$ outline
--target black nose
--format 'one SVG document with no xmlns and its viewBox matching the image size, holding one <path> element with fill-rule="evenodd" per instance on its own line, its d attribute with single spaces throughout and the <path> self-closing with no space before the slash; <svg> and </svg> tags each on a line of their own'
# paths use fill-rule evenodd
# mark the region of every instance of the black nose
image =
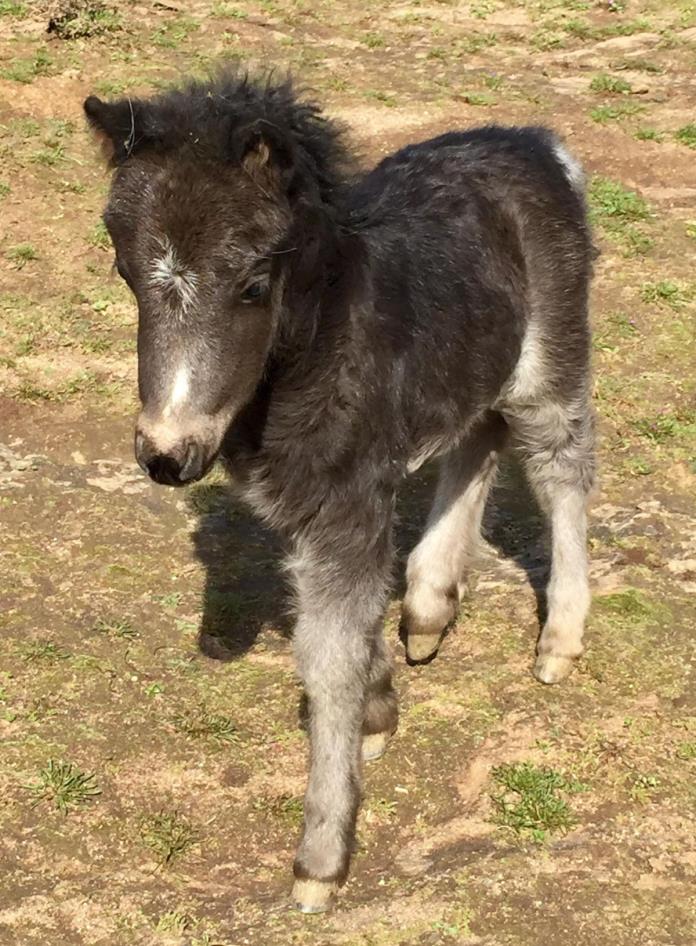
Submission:
<svg viewBox="0 0 696 946">
<path fill-rule="evenodd" d="M 137 431 L 135 441 L 135 453 L 137 461 L 141 468 L 156 482 L 163 485 L 180 486 L 199 478 L 203 471 L 203 456 L 202 451 L 194 441 L 184 441 L 165 453 L 160 451 L 141 433 Z"/>
</svg>

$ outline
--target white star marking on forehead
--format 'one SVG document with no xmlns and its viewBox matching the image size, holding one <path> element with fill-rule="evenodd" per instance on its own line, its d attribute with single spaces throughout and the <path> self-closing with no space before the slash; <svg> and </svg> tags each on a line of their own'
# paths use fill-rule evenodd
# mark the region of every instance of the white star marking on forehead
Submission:
<svg viewBox="0 0 696 946">
<path fill-rule="evenodd" d="M 198 276 L 193 272 L 186 270 L 178 257 L 170 240 L 166 237 L 162 243 L 163 255 L 152 261 L 150 275 L 150 285 L 161 290 L 173 292 L 178 298 L 180 314 L 185 315 L 194 307 L 197 299 L 197 290 Z"/>
</svg>

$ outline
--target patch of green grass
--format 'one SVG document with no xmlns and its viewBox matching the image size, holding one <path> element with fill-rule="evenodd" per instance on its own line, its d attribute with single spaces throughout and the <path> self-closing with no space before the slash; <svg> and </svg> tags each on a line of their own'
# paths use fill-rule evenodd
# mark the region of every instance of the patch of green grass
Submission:
<svg viewBox="0 0 696 946">
<path fill-rule="evenodd" d="M 692 741 L 688 741 L 680 744 L 676 751 L 677 758 L 683 761 L 691 761 L 696 759 L 696 742 Z"/>
<path fill-rule="evenodd" d="M 662 74 L 666 70 L 661 65 L 652 61 L 640 58 L 630 59 L 626 58 L 617 61 L 610 64 L 612 68 L 618 71 L 623 70 L 643 71 L 652 74 Z"/>
<path fill-rule="evenodd" d="M 240 734 L 238 729 L 231 718 L 227 715 L 211 712 L 201 705 L 195 709 L 176 714 L 172 720 L 174 726 L 176 730 L 192 738 L 209 737 L 216 740 L 229 743 L 240 743 Z"/>
<path fill-rule="evenodd" d="M 94 626 L 95 631 L 125 640 L 133 640 L 139 637 L 138 631 L 134 629 L 128 620 L 113 620 L 99 619 Z"/>
<path fill-rule="evenodd" d="M 593 35 L 593 26 L 586 20 L 574 18 L 561 23 L 561 27 L 567 32 L 579 39 L 584 40 L 591 39 Z"/>
<path fill-rule="evenodd" d="M 638 476 L 649 476 L 654 472 L 654 468 L 649 462 L 642 458 L 638 457 L 630 457 L 625 461 L 624 465 L 626 469 L 631 475 Z"/>
<path fill-rule="evenodd" d="M 493 778 L 500 788 L 491 795 L 495 811 L 494 820 L 496 824 L 510 828 L 519 834 L 533 838 L 537 842 L 543 841 L 551 832 L 569 830 L 577 821 L 562 794 L 570 794 L 585 790 L 585 786 L 573 779 L 569 779 L 550 768 L 537 767 L 529 762 L 498 765 L 492 772 Z"/>
<path fill-rule="evenodd" d="M 194 484 L 186 489 L 185 497 L 188 507 L 197 514 L 202 515 L 218 511 L 229 497 L 229 488 L 225 481 L 219 481 L 217 477 L 211 480 L 209 475 L 203 482 Z"/>
<path fill-rule="evenodd" d="M 30 158 L 31 163 L 39 164 L 48 167 L 52 167 L 66 159 L 65 148 L 62 142 L 57 141 L 48 144 L 44 147 L 33 152 Z"/>
<path fill-rule="evenodd" d="M 380 90 L 368 90 L 364 93 L 367 98 L 372 99 L 381 103 L 388 107 L 395 107 L 397 104 L 397 99 L 392 95 L 386 93 Z"/>
<path fill-rule="evenodd" d="M 27 263 L 38 259 L 38 253 L 33 244 L 26 243 L 22 243 L 9 248 L 6 254 L 7 259 L 14 263 L 17 269 L 22 269 Z"/>
<path fill-rule="evenodd" d="M 621 78 L 602 73 L 594 76 L 590 83 L 590 90 L 597 93 L 614 94 L 627 94 L 632 92 L 632 88 L 629 82 Z"/>
<path fill-rule="evenodd" d="M 32 58 L 24 59 L 13 59 L 8 67 L 0 70 L 0 77 L 13 81 L 25 84 L 30 84 L 36 77 L 49 74 L 52 65 L 52 61 L 46 50 L 40 48 Z"/>
<path fill-rule="evenodd" d="M 592 120 L 600 124 L 606 124 L 612 121 L 619 121 L 637 114 L 644 110 L 644 106 L 635 103 L 627 102 L 621 102 L 614 105 L 602 105 L 595 107 L 590 110 L 590 116 Z"/>
<path fill-rule="evenodd" d="M 41 130 L 40 124 L 32 118 L 21 117 L 19 118 L 11 119 L 6 127 L 10 130 L 12 134 L 24 139 L 37 136 Z"/>
<path fill-rule="evenodd" d="M 106 250 L 110 249 L 112 245 L 110 236 L 104 222 L 100 220 L 95 225 L 90 232 L 88 236 L 88 240 L 89 244 L 97 248 Z"/>
<path fill-rule="evenodd" d="M 35 805 L 45 800 L 65 814 L 71 808 L 75 808 L 88 802 L 101 794 L 101 790 L 98 786 L 94 774 L 82 772 L 71 763 L 49 760 L 48 765 L 39 772 L 39 781 L 25 787 L 35 796 Z"/>
<path fill-rule="evenodd" d="M 246 19 L 248 15 L 247 11 L 242 10 L 230 3 L 220 0 L 220 2 L 214 3 L 211 12 L 213 16 L 241 19 Z"/>
<path fill-rule="evenodd" d="M 157 595 L 154 596 L 154 600 L 161 604 L 165 607 L 172 610 L 176 609 L 181 602 L 183 595 L 181 592 L 172 592 L 167 594 Z"/>
<path fill-rule="evenodd" d="M 161 916 L 157 922 L 156 929 L 157 933 L 171 933 L 181 936 L 194 925 L 194 919 L 189 913 L 182 911 L 169 911 Z"/>
<path fill-rule="evenodd" d="M 504 80 L 501 76 L 493 75 L 485 75 L 483 81 L 487 88 L 491 89 L 492 91 L 496 91 L 500 89 L 503 84 Z"/>
<path fill-rule="evenodd" d="M 645 302 L 651 304 L 663 304 L 673 309 L 679 309 L 688 304 L 693 295 L 690 287 L 672 280 L 662 280 L 654 283 L 645 283 L 640 289 L 641 299 Z"/>
<path fill-rule="evenodd" d="M 381 48 L 386 45 L 386 41 L 383 35 L 379 33 L 368 33 L 361 38 L 364 45 L 371 49 Z"/>
<path fill-rule="evenodd" d="M 466 103 L 470 105 L 482 107 L 487 107 L 495 104 L 496 100 L 495 97 L 487 93 L 479 92 L 464 92 L 460 95 Z"/>
<path fill-rule="evenodd" d="M 629 794 L 632 800 L 644 804 L 649 801 L 654 793 L 660 786 L 660 779 L 656 775 L 639 773 L 631 777 L 631 782 L 629 788 Z"/>
<path fill-rule="evenodd" d="M 120 29 L 121 21 L 117 12 L 101 0 L 82 0 L 78 3 L 73 3 L 63 7 L 50 21 L 50 31 L 63 40 L 72 40 L 100 35 Z"/>
<path fill-rule="evenodd" d="M 60 402 L 66 400 L 75 395 L 89 391 L 98 393 L 100 389 L 96 375 L 89 371 L 83 371 L 53 387 L 47 387 L 30 380 L 23 381 L 18 388 L 17 395 L 19 399 L 31 401 L 49 401 Z M 103 393 L 107 392 L 102 388 Z"/>
<path fill-rule="evenodd" d="M 678 413 L 665 412 L 648 418 L 640 418 L 631 422 L 631 424 L 637 432 L 655 444 L 664 444 L 676 439 L 689 437 L 696 432 L 696 412 L 687 412 Z"/>
<path fill-rule="evenodd" d="M 664 138 L 664 134 L 653 128 L 649 127 L 641 127 L 635 131 L 634 136 L 637 140 L 661 142 Z"/>
<path fill-rule="evenodd" d="M 52 663 L 68 659 L 71 654 L 63 648 L 57 645 L 52 641 L 48 640 L 46 641 L 35 641 L 23 643 L 20 648 L 20 652 L 23 659 L 27 662 L 31 662 L 44 661 Z"/>
<path fill-rule="evenodd" d="M 10 184 L 6 181 L 0 179 L 0 200 L 4 199 L 10 194 L 11 190 Z"/>
<path fill-rule="evenodd" d="M 653 240 L 635 224 L 648 220 L 650 216 L 650 209 L 647 203 L 639 194 L 624 187 L 621 183 L 602 177 L 593 177 L 589 189 L 590 215 L 593 223 L 601 225 L 607 236 L 614 242 L 620 245 L 625 255 L 630 256 L 644 255 L 653 245 Z"/>
<path fill-rule="evenodd" d="M 198 21 L 190 17 L 180 17 L 165 24 L 154 31 L 152 35 L 152 41 L 155 45 L 166 48 L 176 48 L 183 44 L 188 38 L 190 34 L 199 30 L 200 26 Z"/>
<path fill-rule="evenodd" d="M 590 183 L 589 194 L 591 209 L 594 220 L 604 224 L 611 221 L 630 222 L 642 221 L 649 218 L 650 212 L 648 204 L 639 194 L 626 188 L 619 182 L 599 176 L 595 176 Z"/>
<path fill-rule="evenodd" d="M 458 40 L 455 45 L 457 52 L 472 55 L 484 49 L 495 46 L 499 40 L 496 33 L 492 32 L 488 33 L 473 34 L 462 40 Z"/>
<path fill-rule="evenodd" d="M 612 312 L 607 314 L 602 328 L 594 332 L 594 347 L 600 351 L 615 351 L 619 346 L 616 340 L 629 340 L 637 338 L 640 334 L 634 321 L 621 312 Z"/>
<path fill-rule="evenodd" d="M 103 79 L 94 83 L 94 89 L 97 94 L 104 96 L 117 96 L 123 94 L 127 88 L 127 84 L 123 81 L 111 79 Z"/>
<path fill-rule="evenodd" d="M 16 0 L 0 0 L 0 16 L 23 16 L 26 12 L 26 8 L 25 4 Z"/>
<path fill-rule="evenodd" d="M 633 624 L 640 623 L 659 617 L 663 609 L 650 600 L 644 593 L 636 589 L 631 588 L 623 591 L 596 597 L 593 602 L 593 608 L 611 618 L 618 619 L 623 623 L 629 623 Z"/>
<path fill-rule="evenodd" d="M 692 239 L 696 239 L 696 222 L 687 222 L 685 228 L 687 236 Z"/>
<path fill-rule="evenodd" d="M 187 818 L 176 811 L 169 813 L 163 811 L 155 815 L 144 819 L 141 823 L 141 838 L 162 864 L 168 866 L 188 853 L 200 841 L 191 823 Z"/>
<path fill-rule="evenodd" d="M 287 794 L 277 796 L 261 796 L 253 801 L 253 808 L 283 821 L 290 826 L 298 828 L 302 823 L 304 811 L 302 796 L 294 796 Z"/>
<path fill-rule="evenodd" d="M 531 42 L 534 47 L 540 51 L 545 51 L 562 48 L 566 45 L 566 34 L 562 32 L 540 29 L 535 32 L 531 38 Z"/>
<path fill-rule="evenodd" d="M 676 140 L 692 149 L 696 149 L 696 123 L 689 123 L 676 131 L 674 136 Z"/>
</svg>

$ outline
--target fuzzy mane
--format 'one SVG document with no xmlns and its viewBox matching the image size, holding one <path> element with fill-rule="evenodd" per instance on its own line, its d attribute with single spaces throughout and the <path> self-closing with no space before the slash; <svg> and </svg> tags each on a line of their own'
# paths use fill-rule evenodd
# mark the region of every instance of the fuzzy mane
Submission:
<svg viewBox="0 0 696 946">
<path fill-rule="evenodd" d="M 323 116 L 319 107 L 297 94 L 290 77 L 277 82 L 271 75 L 255 77 L 227 70 L 211 80 L 191 82 L 148 99 L 122 99 L 107 104 L 91 96 L 84 105 L 91 124 L 108 135 L 113 145 L 112 164 L 117 167 L 133 155 L 146 149 L 167 152 L 184 149 L 204 160 L 240 162 L 250 135 L 261 134 L 270 139 L 281 160 L 294 174 L 313 181 L 323 202 L 332 203 L 341 185 L 353 174 L 353 162 L 343 140 L 343 131 L 336 123 Z"/>
</svg>

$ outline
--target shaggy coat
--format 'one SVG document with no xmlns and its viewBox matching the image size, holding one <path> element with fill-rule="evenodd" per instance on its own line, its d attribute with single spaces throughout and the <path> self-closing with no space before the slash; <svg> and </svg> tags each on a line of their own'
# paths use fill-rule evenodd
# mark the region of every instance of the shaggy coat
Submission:
<svg viewBox="0 0 696 946">
<path fill-rule="evenodd" d="M 106 217 L 121 271 L 139 304 L 139 387 L 143 407 L 136 432 L 136 453 L 143 468 L 158 481 L 176 485 L 201 477 L 218 456 L 254 510 L 287 538 L 299 609 L 294 646 L 310 709 L 311 762 L 303 834 L 295 863 L 295 901 L 305 911 L 323 910 L 347 873 L 359 796 L 362 759 L 380 755 L 398 720 L 381 623 L 390 585 L 394 496 L 402 479 L 431 457 L 440 457 L 441 477 L 425 534 L 409 559 L 403 620 L 410 659 L 429 659 L 454 616 L 500 450 L 508 443 L 517 448 L 553 531 L 547 619 L 538 642 L 535 674 L 545 683 L 560 681 L 580 653 L 588 599 L 584 509 L 594 470 L 587 304 L 592 254 L 581 168 L 551 131 L 541 128 L 484 128 L 453 132 L 401 149 L 367 173 L 357 173 L 335 125 L 295 95 L 289 83 L 261 83 L 230 76 L 144 100 L 86 101 L 85 109 L 115 171 Z"/>
</svg>

